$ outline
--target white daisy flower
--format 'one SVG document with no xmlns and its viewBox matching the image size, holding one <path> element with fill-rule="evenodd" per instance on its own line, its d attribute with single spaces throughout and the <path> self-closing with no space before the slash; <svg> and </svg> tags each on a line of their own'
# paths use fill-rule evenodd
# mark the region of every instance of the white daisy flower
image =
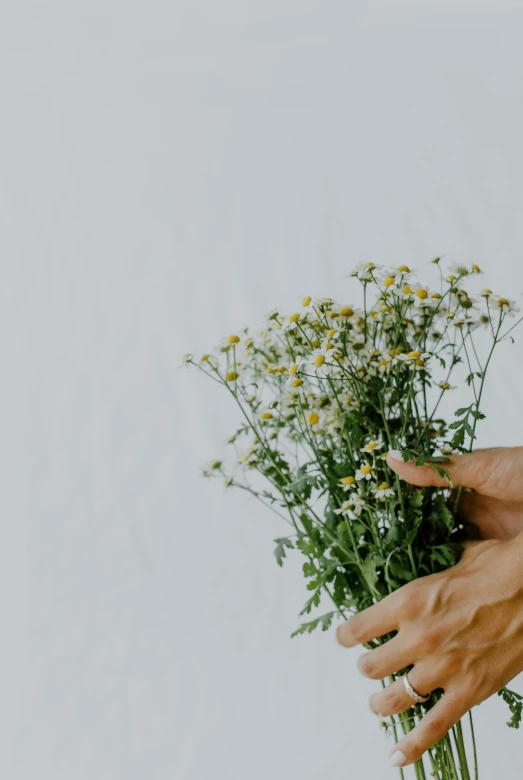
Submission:
<svg viewBox="0 0 523 780">
<path fill-rule="evenodd" d="M 303 361 L 307 367 L 307 370 L 319 377 L 324 377 L 331 373 L 334 367 L 331 363 L 333 359 L 333 355 L 335 350 L 326 343 L 319 348 L 314 350 L 307 361 Z"/>
<path fill-rule="evenodd" d="M 463 264 L 455 263 L 448 268 L 449 273 L 447 278 L 451 281 L 453 281 L 468 275 L 474 271 Z"/>
<path fill-rule="evenodd" d="M 340 515 L 344 515 L 344 516 L 350 513 L 351 511 L 351 504 L 349 500 L 347 500 L 343 502 L 342 506 L 334 510 L 334 513 Z"/>
<path fill-rule="evenodd" d="M 438 386 L 443 390 L 447 390 L 456 389 L 456 386 L 452 386 L 451 384 L 446 381 L 443 380 L 438 383 Z"/>
<path fill-rule="evenodd" d="M 341 479 L 337 484 L 342 488 L 344 492 L 347 492 L 354 488 L 358 487 L 357 486 L 356 480 L 354 476 L 348 476 Z"/>
<path fill-rule="evenodd" d="M 380 267 L 371 262 L 360 263 L 350 271 L 349 276 L 356 277 L 361 281 L 371 282 L 375 280 L 376 276 L 380 274 Z"/>
<path fill-rule="evenodd" d="M 365 464 L 356 471 L 355 476 L 356 480 L 360 481 L 361 480 L 370 480 L 374 476 L 373 473 L 372 466 L 368 464 Z"/>
<path fill-rule="evenodd" d="M 372 440 L 366 443 L 360 450 L 361 452 L 368 453 L 372 453 L 380 449 L 385 445 L 382 439 L 377 440 Z"/>
<path fill-rule="evenodd" d="M 520 308 L 516 305 L 516 301 L 507 298 L 499 297 L 496 300 L 496 304 L 499 308 L 501 312 L 511 317 L 520 312 Z"/>
<path fill-rule="evenodd" d="M 365 500 L 358 494 L 352 494 L 348 500 L 355 515 L 360 516 L 365 506 Z"/>
<path fill-rule="evenodd" d="M 414 350 L 407 353 L 402 352 L 392 358 L 392 364 L 395 365 L 398 363 L 405 363 L 410 364 L 412 368 L 418 360 L 426 361 L 430 357 L 430 353 L 422 353 L 418 350 Z"/>
<path fill-rule="evenodd" d="M 394 489 L 386 482 L 384 482 L 374 487 L 374 493 L 376 498 L 382 500 L 395 495 Z"/>
<path fill-rule="evenodd" d="M 282 326 L 282 330 L 285 332 L 293 330 L 297 328 L 299 323 L 304 322 L 307 318 L 307 311 L 301 311 L 292 314 L 285 318 L 285 322 Z"/>
<path fill-rule="evenodd" d="M 299 394 L 304 393 L 304 381 L 301 377 L 297 376 L 293 376 L 289 375 L 288 379 L 286 381 L 286 388 L 293 394 Z"/>
</svg>

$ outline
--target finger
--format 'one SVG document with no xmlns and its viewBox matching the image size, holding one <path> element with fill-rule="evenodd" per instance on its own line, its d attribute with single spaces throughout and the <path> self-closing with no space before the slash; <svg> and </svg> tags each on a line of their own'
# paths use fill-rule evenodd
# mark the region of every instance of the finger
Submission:
<svg viewBox="0 0 523 780">
<path fill-rule="evenodd" d="M 405 687 L 403 676 L 381 690 L 373 694 L 369 701 L 371 710 L 376 714 L 387 716 L 403 713 L 412 707 L 415 703 L 414 699 L 410 696 Z M 424 697 L 441 686 L 440 682 L 432 672 L 432 668 L 422 664 L 416 664 L 408 673 L 408 679 L 415 691 Z"/>
<path fill-rule="evenodd" d="M 347 621 L 339 626 L 337 630 L 337 640 L 343 646 L 348 648 L 368 642 L 398 629 L 397 607 L 399 600 L 398 594 L 403 590 L 399 589 L 382 600 L 352 617 Z"/>
<path fill-rule="evenodd" d="M 397 635 L 382 645 L 366 653 L 359 658 L 357 663 L 359 671 L 365 676 L 374 679 L 382 679 L 399 671 L 407 667 L 412 661 L 412 650 L 406 642 L 401 634 Z"/>
<path fill-rule="evenodd" d="M 467 454 L 449 456 L 449 462 L 441 464 L 449 476 L 454 486 L 469 487 L 482 494 L 513 501 L 523 499 L 523 492 L 520 487 L 523 481 L 523 447 L 515 448 L 497 448 L 475 451 Z M 427 465 L 417 467 L 413 461 L 404 462 L 399 451 L 391 450 L 387 456 L 387 462 L 390 468 L 406 481 L 419 486 L 447 486 L 445 479 L 439 476 L 431 466 Z"/>
<path fill-rule="evenodd" d="M 466 702 L 462 696 L 458 695 L 458 691 L 448 691 L 441 698 L 434 707 L 430 709 L 417 726 L 410 732 L 395 746 L 390 759 L 392 766 L 398 767 L 410 764 L 418 760 L 423 754 L 427 750 L 444 737 L 449 730 L 470 709 L 471 703 Z"/>
<path fill-rule="evenodd" d="M 475 529 L 476 533 L 475 538 L 508 540 L 514 538 L 521 530 L 520 519 L 523 508 L 523 501 L 507 501 L 480 494 L 474 491 L 468 491 L 461 494 L 458 509 L 458 519 L 464 523 L 469 534 Z"/>
</svg>

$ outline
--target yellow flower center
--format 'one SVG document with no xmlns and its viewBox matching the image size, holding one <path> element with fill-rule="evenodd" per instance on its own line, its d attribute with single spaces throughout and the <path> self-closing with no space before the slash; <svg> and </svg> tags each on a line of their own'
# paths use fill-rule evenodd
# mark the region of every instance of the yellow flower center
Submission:
<svg viewBox="0 0 523 780">
<path fill-rule="evenodd" d="M 296 378 L 291 382 L 291 386 L 294 387 L 299 387 L 303 385 L 303 381 L 300 377 Z"/>
<path fill-rule="evenodd" d="M 478 274 L 481 273 L 481 270 L 478 265 L 474 264 L 472 266 L 472 270 L 476 273 Z"/>
<path fill-rule="evenodd" d="M 294 313 L 289 316 L 288 319 L 291 323 L 299 321 L 300 317 L 300 314 L 298 313 Z"/>
<path fill-rule="evenodd" d="M 240 339 L 237 335 L 232 335 L 228 337 L 228 343 L 232 345 L 232 344 L 236 344 L 239 343 Z"/>
<path fill-rule="evenodd" d="M 436 299 L 441 299 L 441 295 L 440 294 L 436 292 L 431 295 L 431 298 Z"/>
<path fill-rule="evenodd" d="M 398 267 L 398 271 L 402 273 L 410 273 L 410 269 L 409 267 L 405 265 L 402 265 Z"/>
<path fill-rule="evenodd" d="M 456 276 L 451 274 L 451 275 L 448 276 L 448 280 L 452 282 L 456 280 L 457 277 Z"/>
<path fill-rule="evenodd" d="M 319 421 L 319 416 L 317 413 L 313 412 L 314 413 L 311 413 L 308 419 L 310 425 L 316 425 Z"/>
<path fill-rule="evenodd" d="M 340 311 L 340 315 L 343 317 L 351 317 L 354 313 L 352 308 L 348 307 L 343 307 Z"/>
<path fill-rule="evenodd" d="M 401 348 L 398 347 L 393 350 L 393 354 L 396 356 L 399 356 L 402 352 Z"/>
<path fill-rule="evenodd" d="M 264 412 L 262 415 L 262 419 L 267 420 L 271 419 L 273 418 L 273 414 L 269 412 Z"/>
<path fill-rule="evenodd" d="M 330 342 L 326 342 L 325 345 L 325 349 L 327 349 L 329 350 L 334 348 L 334 345 Z"/>
<path fill-rule="evenodd" d="M 491 294 L 492 294 L 492 290 L 491 290 L 487 288 L 485 290 L 484 288 L 481 292 L 482 295 L 487 296 Z"/>
<path fill-rule="evenodd" d="M 226 377 L 226 380 L 229 382 L 235 381 L 238 377 L 238 373 L 234 371 L 229 371 Z"/>
<path fill-rule="evenodd" d="M 380 490 L 386 490 L 390 488 L 390 486 L 388 483 L 384 482 L 378 486 L 379 491 Z"/>
<path fill-rule="evenodd" d="M 407 285 L 404 286 L 403 291 L 404 294 L 413 294 L 414 292 L 411 287 L 411 286 L 407 284 Z"/>
<path fill-rule="evenodd" d="M 310 303 L 311 302 L 311 298 L 309 295 L 302 300 L 302 305 L 303 307 L 307 307 Z"/>
<path fill-rule="evenodd" d="M 504 306 L 508 306 L 510 305 L 508 300 L 505 298 L 499 298 L 497 302 L 498 306 L 502 307 Z"/>
<path fill-rule="evenodd" d="M 318 341 L 316 340 L 312 340 L 311 343 L 312 347 L 316 349 L 319 348 L 320 345 Z"/>
<path fill-rule="evenodd" d="M 428 292 L 424 289 L 419 289 L 416 293 L 417 297 L 421 299 L 421 300 L 425 300 L 428 296 Z"/>
<path fill-rule="evenodd" d="M 325 359 L 324 355 L 317 355 L 314 359 L 314 363 L 316 367 L 321 367 L 325 363 Z"/>
<path fill-rule="evenodd" d="M 202 363 L 207 361 L 208 359 L 209 361 L 210 355 L 208 354 L 206 354 L 201 357 L 201 361 Z"/>
<path fill-rule="evenodd" d="M 388 365 L 389 363 L 390 362 L 385 359 L 383 359 L 381 360 L 380 361 L 378 365 L 381 367 L 384 367 Z"/>
<path fill-rule="evenodd" d="M 446 390 L 450 388 L 450 384 L 447 382 L 444 381 L 440 383 L 440 387 L 444 390 Z"/>
<path fill-rule="evenodd" d="M 362 466 L 360 470 L 363 475 L 369 474 L 372 470 L 372 469 L 371 465 L 367 464 L 363 466 Z"/>
<path fill-rule="evenodd" d="M 298 371 L 299 367 L 298 364 L 294 363 L 289 367 L 289 375 L 291 376 L 295 376 Z"/>
<path fill-rule="evenodd" d="M 408 357 L 411 358 L 415 359 L 416 358 L 420 358 L 421 354 L 421 352 L 417 351 L 412 351 L 408 353 Z"/>
<path fill-rule="evenodd" d="M 356 483 L 354 482 L 356 481 L 354 476 L 347 476 L 341 480 L 344 485 L 348 485 Z"/>
<path fill-rule="evenodd" d="M 346 402 L 349 403 L 353 402 L 355 400 L 354 396 L 350 395 L 346 396 Z"/>
<path fill-rule="evenodd" d="M 378 443 L 373 441 L 374 442 L 371 442 L 366 445 L 365 445 L 367 450 L 373 451 L 377 446 Z"/>
<path fill-rule="evenodd" d="M 329 339 L 334 337 L 336 335 L 337 331 L 337 330 L 333 328 L 328 330 L 326 335 Z"/>
<path fill-rule="evenodd" d="M 415 363 L 417 367 L 422 367 L 425 365 L 425 361 L 422 359 L 416 359 Z"/>
</svg>

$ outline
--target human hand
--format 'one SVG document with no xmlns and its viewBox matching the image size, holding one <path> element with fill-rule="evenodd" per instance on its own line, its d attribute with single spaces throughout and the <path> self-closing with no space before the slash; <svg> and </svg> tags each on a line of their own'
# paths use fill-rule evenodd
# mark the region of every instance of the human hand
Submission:
<svg viewBox="0 0 523 780">
<path fill-rule="evenodd" d="M 474 485 L 475 493 L 465 493 L 467 517 L 477 524 L 486 541 L 469 542 L 459 563 L 446 571 L 415 580 L 338 627 L 338 640 L 345 648 L 365 643 L 392 632 L 398 632 L 393 639 L 360 657 L 360 672 L 373 679 L 382 679 L 412 665 L 408 681 L 423 696 L 437 689 L 444 689 L 444 695 L 415 728 L 398 743 L 391 758 L 393 766 L 404 766 L 415 761 L 436 742 L 471 708 L 499 690 L 523 669 L 523 534 L 517 536 L 523 524 L 523 448 L 480 451 L 453 458 L 446 468 L 455 485 Z M 414 704 L 400 679 L 370 698 L 371 710 L 384 716 L 402 713 Z M 419 485 L 445 484 L 429 466 L 421 468 L 393 460 L 389 455 L 389 465 L 409 481 Z M 491 518 L 490 512 L 499 510 L 500 517 Z"/>
<path fill-rule="evenodd" d="M 507 540 L 513 538 L 523 530 L 523 447 L 479 449 L 471 453 L 451 457 L 451 463 L 442 464 L 456 488 L 463 487 L 468 489 L 461 492 L 459 503 L 459 517 L 477 526 L 481 539 L 494 539 Z M 388 465 L 402 478 L 411 483 L 420 486 L 446 486 L 445 480 L 438 476 L 430 466 L 418 467 L 412 462 L 405 463 L 400 459 L 392 457 L 394 452 L 387 457 Z"/>
</svg>

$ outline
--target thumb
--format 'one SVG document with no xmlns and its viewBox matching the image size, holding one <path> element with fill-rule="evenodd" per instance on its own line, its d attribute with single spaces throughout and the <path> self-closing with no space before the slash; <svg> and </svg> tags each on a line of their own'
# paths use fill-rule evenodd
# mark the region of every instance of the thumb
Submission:
<svg viewBox="0 0 523 780">
<path fill-rule="evenodd" d="M 481 494 L 500 499 L 515 501 L 523 499 L 523 447 L 479 449 L 467 454 L 449 456 L 449 462 L 441 464 L 449 476 L 454 486 L 472 488 Z M 390 468 L 406 481 L 419 486 L 448 486 L 444 478 L 440 477 L 432 467 L 428 465 L 417 467 L 413 461 L 403 462 L 400 451 L 390 450 L 387 456 L 387 462 Z"/>
</svg>

